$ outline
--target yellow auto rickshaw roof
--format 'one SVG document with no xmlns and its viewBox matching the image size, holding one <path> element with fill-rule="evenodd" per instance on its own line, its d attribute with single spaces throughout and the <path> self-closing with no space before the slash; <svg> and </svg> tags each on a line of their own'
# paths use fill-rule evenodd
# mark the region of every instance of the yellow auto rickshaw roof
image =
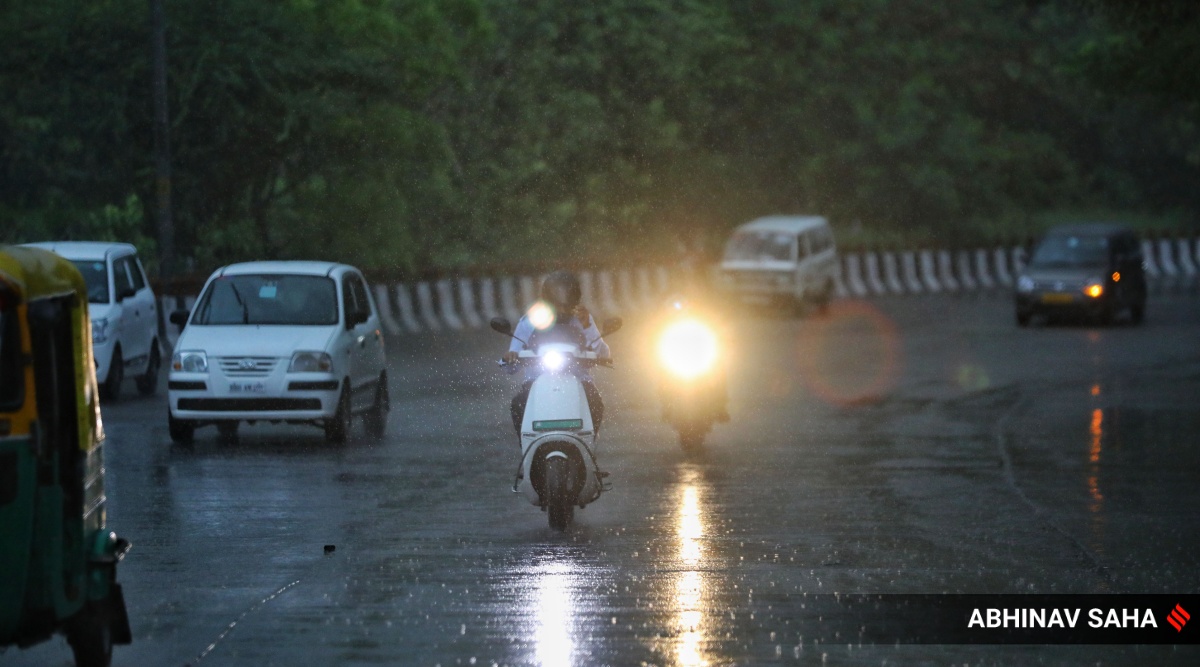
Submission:
<svg viewBox="0 0 1200 667">
<path fill-rule="evenodd" d="M 81 274 L 71 262 L 52 252 L 38 248 L 0 245 L 0 292 L 13 292 L 21 301 L 32 301 L 75 292 L 85 303 L 87 299 L 87 289 Z"/>
</svg>

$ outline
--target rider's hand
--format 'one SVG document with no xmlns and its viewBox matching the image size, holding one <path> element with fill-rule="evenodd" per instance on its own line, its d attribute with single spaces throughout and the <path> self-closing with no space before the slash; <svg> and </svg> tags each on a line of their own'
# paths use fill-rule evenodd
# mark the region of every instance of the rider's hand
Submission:
<svg viewBox="0 0 1200 667">
<path fill-rule="evenodd" d="M 507 364 L 511 364 L 516 362 L 519 356 L 518 352 L 514 351 L 506 351 L 502 357 L 502 361 Z"/>
<path fill-rule="evenodd" d="M 574 316 L 578 319 L 583 328 L 587 328 L 591 326 L 591 321 L 590 314 L 587 308 L 581 304 L 575 306 L 575 308 L 573 312 Z"/>
</svg>

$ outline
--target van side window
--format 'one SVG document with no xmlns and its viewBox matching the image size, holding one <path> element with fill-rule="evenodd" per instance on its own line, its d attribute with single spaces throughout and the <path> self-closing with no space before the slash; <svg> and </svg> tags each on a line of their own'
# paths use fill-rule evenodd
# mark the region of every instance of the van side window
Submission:
<svg viewBox="0 0 1200 667">
<path fill-rule="evenodd" d="M 126 265 L 132 279 L 133 289 L 140 291 L 146 287 L 146 280 L 139 264 L 134 256 L 128 256 L 122 260 Z"/>
<path fill-rule="evenodd" d="M 810 246 L 809 234 L 805 233 L 800 233 L 797 238 L 797 261 L 802 261 L 808 257 L 811 253 Z"/>
<path fill-rule="evenodd" d="M 353 275 L 348 278 L 349 284 L 357 305 L 358 312 L 365 318 L 369 318 L 371 314 L 370 301 L 362 280 L 357 275 Z"/>
<path fill-rule="evenodd" d="M 133 282 L 129 273 L 127 259 L 123 258 L 113 263 L 115 293 L 118 298 L 133 291 Z"/>
<path fill-rule="evenodd" d="M 352 276 L 348 275 L 343 277 L 343 284 L 344 320 L 349 321 L 354 314 L 358 312 L 359 308 L 354 292 L 351 286 Z"/>
</svg>

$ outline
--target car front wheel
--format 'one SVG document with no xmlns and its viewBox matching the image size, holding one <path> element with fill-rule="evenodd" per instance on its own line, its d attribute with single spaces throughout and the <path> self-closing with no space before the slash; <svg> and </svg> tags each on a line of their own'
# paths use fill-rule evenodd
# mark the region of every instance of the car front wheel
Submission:
<svg viewBox="0 0 1200 667">
<path fill-rule="evenodd" d="M 326 440 L 332 443 L 344 443 L 348 438 L 352 425 L 352 415 L 349 392 L 347 387 L 343 387 L 334 416 L 324 424 Z"/>
</svg>

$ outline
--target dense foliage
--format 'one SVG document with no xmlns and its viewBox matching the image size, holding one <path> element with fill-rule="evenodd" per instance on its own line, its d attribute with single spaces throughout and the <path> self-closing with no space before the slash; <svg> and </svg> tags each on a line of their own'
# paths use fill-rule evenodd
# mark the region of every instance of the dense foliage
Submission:
<svg viewBox="0 0 1200 667">
<path fill-rule="evenodd" d="M 936 3 L 914 0 L 598 0 L 594 2 L 469 0 L 168 0 L 168 65 L 177 253 L 198 270 L 236 259 L 314 257 L 405 271 L 550 258 L 601 261 L 676 251 L 681 244 L 719 240 L 729 227 L 756 215 L 783 212 L 827 214 L 843 229 L 864 229 L 880 238 L 932 237 L 949 242 L 1002 234 L 1049 210 L 1102 208 L 1191 216 L 1200 211 L 1196 76 L 1194 40 L 1196 20 L 1180 24 L 1172 2 L 1140 3 L 1153 11 L 1127 13 L 1119 2 L 979 0 Z M 0 1 L 0 242 L 63 238 L 120 238 L 154 246 L 149 7 L 146 0 Z"/>
</svg>

